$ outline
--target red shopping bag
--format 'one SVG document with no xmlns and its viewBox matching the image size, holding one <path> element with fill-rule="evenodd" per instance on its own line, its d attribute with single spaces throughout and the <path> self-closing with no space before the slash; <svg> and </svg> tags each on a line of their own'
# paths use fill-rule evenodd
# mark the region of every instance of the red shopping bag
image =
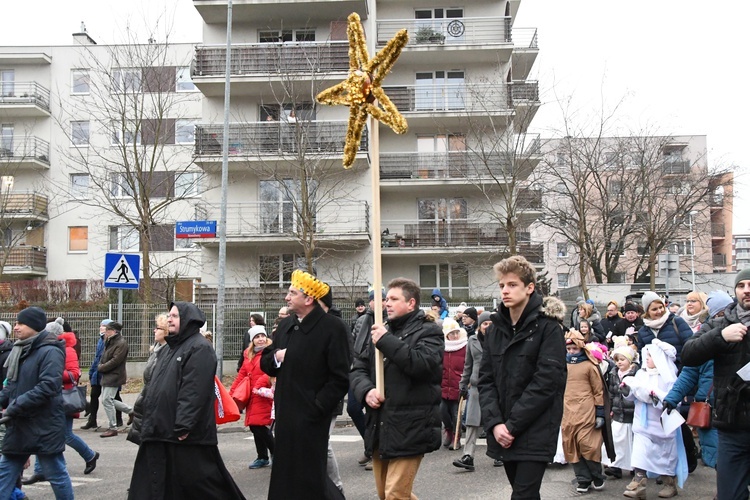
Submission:
<svg viewBox="0 0 750 500">
<path fill-rule="evenodd" d="M 215 378 L 215 408 L 216 424 L 222 424 L 236 421 L 240 419 L 240 412 L 236 404 L 216 375 Z"/>
</svg>

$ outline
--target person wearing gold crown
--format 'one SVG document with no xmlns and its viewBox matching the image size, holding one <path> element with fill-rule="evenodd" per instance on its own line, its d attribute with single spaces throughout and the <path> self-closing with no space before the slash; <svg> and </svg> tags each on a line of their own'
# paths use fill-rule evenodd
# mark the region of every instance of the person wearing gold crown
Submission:
<svg viewBox="0 0 750 500">
<path fill-rule="evenodd" d="M 295 498 L 318 499 L 343 498 L 342 494 L 328 477 L 326 471 L 328 441 L 331 417 L 337 405 L 347 392 L 349 384 L 348 375 L 351 360 L 347 327 L 341 320 L 325 312 L 317 302 L 329 292 L 329 286 L 307 272 L 295 270 L 285 299 L 290 316 L 279 322 L 274 338 L 274 344 L 264 350 L 261 359 L 261 369 L 270 376 L 277 377 L 275 394 L 276 438 L 268 499 L 290 499 Z"/>
</svg>

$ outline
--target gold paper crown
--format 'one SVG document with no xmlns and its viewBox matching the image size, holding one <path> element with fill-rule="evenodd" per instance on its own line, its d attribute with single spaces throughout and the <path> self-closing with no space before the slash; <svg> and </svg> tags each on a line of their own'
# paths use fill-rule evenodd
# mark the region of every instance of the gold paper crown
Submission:
<svg viewBox="0 0 750 500">
<path fill-rule="evenodd" d="M 329 285 L 321 281 L 312 275 L 299 269 L 293 272 L 291 278 L 291 283 L 293 287 L 298 289 L 306 295 L 318 300 L 325 296 L 328 292 L 330 288 Z"/>
</svg>

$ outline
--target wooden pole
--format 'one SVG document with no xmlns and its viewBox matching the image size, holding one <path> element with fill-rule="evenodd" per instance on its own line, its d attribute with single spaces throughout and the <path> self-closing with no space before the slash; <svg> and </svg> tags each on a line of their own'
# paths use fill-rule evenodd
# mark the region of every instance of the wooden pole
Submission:
<svg viewBox="0 0 750 500">
<path fill-rule="evenodd" d="M 457 451 L 460 447 L 461 425 L 461 419 L 466 401 L 462 395 L 459 401 L 459 404 L 457 414 L 457 420 L 453 443 L 453 449 Z"/>
<path fill-rule="evenodd" d="M 383 325 L 382 312 L 382 272 L 381 249 L 381 237 L 379 167 L 379 122 L 369 115 L 370 142 L 369 149 L 371 157 L 371 198 L 372 202 L 370 219 L 372 233 L 373 279 L 372 284 L 374 292 L 374 317 L 375 325 Z M 375 349 L 375 364 L 376 388 L 382 397 L 385 397 L 384 376 L 384 358 L 381 350 Z"/>
</svg>

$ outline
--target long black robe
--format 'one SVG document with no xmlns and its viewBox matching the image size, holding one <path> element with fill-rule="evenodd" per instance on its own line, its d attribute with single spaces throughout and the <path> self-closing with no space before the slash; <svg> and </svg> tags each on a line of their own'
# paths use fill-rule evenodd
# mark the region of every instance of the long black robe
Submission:
<svg viewBox="0 0 750 500">
<path fill-rule="evenodd" d="M 350 364 L 350 354 L 347 326 L 339 319 L 325 312 L 318 305 L 301 322 L 293 315 L 285 319 L 278 325 L 273 344 L 262 351 L 261 369 L 271 376 L 277 377 L 275 393 L 276 439 L 268 498 L 272 500 L 304 499 L 309 500 L 334 498 L 338 493 L 326 473 L 327 447 L 331 418 L 338 403 L 348 391 L 348 375 Z M 282 366 L 276 367 L 274 354 L 278 349 L 287 349 Z"/>
</svg>

